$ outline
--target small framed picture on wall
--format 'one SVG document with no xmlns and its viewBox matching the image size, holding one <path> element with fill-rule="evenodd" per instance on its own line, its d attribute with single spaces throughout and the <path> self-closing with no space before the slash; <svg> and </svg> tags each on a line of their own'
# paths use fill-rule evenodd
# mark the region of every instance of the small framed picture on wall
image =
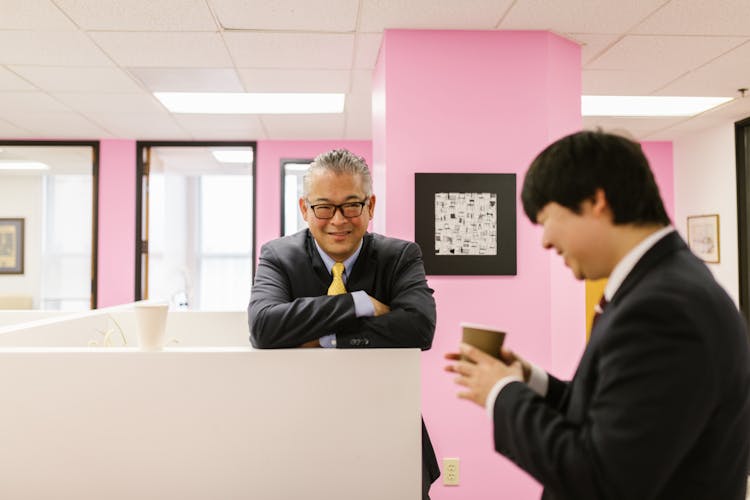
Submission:
<svg viewBox="0 0 750 500">
<path fill-rule="evenodd" d="M 24 218 L 0 218 L 0 274 L 24 274 Z"/>
<path fill-rule="evenodd" d="M 706 215 L 690 216 L 687 219 L 687 224 L 688 244 L 690 248 L 699 258 L 708 263 L 720 263 L 719 214 Z"/>
</svg>

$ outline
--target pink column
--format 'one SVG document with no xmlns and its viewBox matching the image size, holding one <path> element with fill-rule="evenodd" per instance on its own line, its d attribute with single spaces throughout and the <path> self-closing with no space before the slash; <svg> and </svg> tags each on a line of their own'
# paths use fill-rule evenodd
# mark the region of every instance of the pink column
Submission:
<svg viewBox="0 0 750 500">
<path fill-rule="evenodd" d="M 525 171 L 535 155 L 553 140 L 580 128 L 580 49 L 576 44 L 547 32 L 453 31 L 386 30 L 373 79 L 373 162 L 376 185 L 386 203 L 379 203 L 374 229 L 395 237 L 414 239 L 414 176 L 416 172 L 516 173 L 519 195 Z M 455 350 L 460 339 L 459 321 L 493 324 L 507 330 L 507 345 L 557 374 L 567 376 L 577 361 L 585 341 L 583 284 L 576 282 L 558 257 L 540 248 L 540 230 L 527 220 L 519 201 L 517 221 L 517 276 L 427 276 L 435 292 L 439 316 L 433 349 L 423 355 L 423 413 L 440 461 L 444 456 L 461 458 L 461 485 L 453 488 L 435 484 L 431 495 L 434 500 L 454 499 L 539 498 L 540 486 L 493 449 L 491 425 L 483 409 L 456 398 L 451 376 L 443 372 L 443 353 Z"/>
<path fill-rule="evenodd" d="M 135 140 L 101 140 L 100 144 L 99 187 L 98 276 L 97 284 L 98 292 L 98 307 L 105 307 L 134 301 L 135 275 L 135 197 L 136 151 Z"/>
</svg>

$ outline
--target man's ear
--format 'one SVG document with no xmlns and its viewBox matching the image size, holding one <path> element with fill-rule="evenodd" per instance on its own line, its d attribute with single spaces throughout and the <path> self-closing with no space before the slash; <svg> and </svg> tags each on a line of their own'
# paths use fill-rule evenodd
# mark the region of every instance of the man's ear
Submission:
<svg viewBox="0 0 750 500">
<path fill-rule="evenodd" d="M 606 214 L 612 216 L 611 208 L 607 199 L 606 194 L 602 188 L 597 188 L 592 198 L 592 212 L 597 215 L 602 215 Z"/>
<path fill-rule="evenodd" d="M 309 210 L 304 198 L 301 197 L 298 202 L 299 204 L 299 208 L 302 216 L 305 221 L 308 221 L 308 218 L 307 218 Z"/>
<path fill-rule="evenodd" d="M 375 195 L 371 195 L 370 198 L 369 205 L 368 203 L 369 217 L 372 219 L 374 215 L 374 210 L 376 199 Z"/>
</svg>

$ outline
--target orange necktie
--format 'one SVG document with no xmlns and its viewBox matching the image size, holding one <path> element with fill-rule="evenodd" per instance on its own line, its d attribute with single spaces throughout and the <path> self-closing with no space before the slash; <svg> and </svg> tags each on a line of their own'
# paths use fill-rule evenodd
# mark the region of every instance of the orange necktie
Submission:
<svg viewBox="0 0 750 500">
<path fill-rule="evenodd" d="M 332 272 L 333 278 L 328 290 L 327 295 L 336 295 L 343 294 L 347 293 L 342 277 L 345 268 L 343 262 L 336 262 L 332 268 Z"/>
</svg>

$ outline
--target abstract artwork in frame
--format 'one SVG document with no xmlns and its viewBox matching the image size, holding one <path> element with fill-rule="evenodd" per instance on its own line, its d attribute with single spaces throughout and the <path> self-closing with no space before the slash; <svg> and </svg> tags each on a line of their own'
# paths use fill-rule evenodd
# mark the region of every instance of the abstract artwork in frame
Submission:
<svg viewBox="0 0 750 500">
<path fill-rule="evenodd" d="M 687 221 L 688 243 L 689 247 L 699 258 L 708 263 L 720 263 L 719 219 L 719 214 L 708 215 L 688 216 Z"/>
<path fill-rule="evenodd" d="M 24 274 L 24 218 L 0 218 L 0 274 Z"/>
<path fill-rule="evenodd" d="M 516 174 L 461 174 L 415 173 L 415 239 L 422 249 L 426 275 L 515 275 L 517 268 L 516 245 Z"/>
</svg>

